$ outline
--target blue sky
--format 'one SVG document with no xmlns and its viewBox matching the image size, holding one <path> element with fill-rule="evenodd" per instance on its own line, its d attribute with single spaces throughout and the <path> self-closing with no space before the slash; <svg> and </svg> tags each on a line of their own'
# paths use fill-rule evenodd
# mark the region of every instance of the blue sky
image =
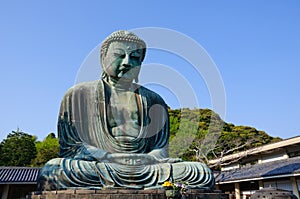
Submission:
<svg viewBox="0 0 300 199">
<path fill-rule="evenodd" d="M 146 27 L 160 27 L 174 30 L 186 35 L 198 42 L 208 53 L 218 68 L 224 84 L 226 96 L 226 116 L 222 119 L 236 125 L 248 125 L 264 131 L 273 136 L 287 138 L 300 135 L 299 117 L 300 105 L 300 77 L 300 19 L 300 1 L 279 1 L 273 0 L 261 1 L 257 0 L 249 1 L 161 1 L 157 0 L 147 1 L 60 1 L 56 0 L 48 1 L 0 1 L 0 63 L 1 67 L 0 80 L 1 99 L 0 108 L 0 140 L 4 139 L 8 133 L 18 128 L 23 131 L 37 136 L 41 140 L 50 132 L 56 132 L 57 116 L 61 99 L 68 88 L 74 85 L 76 77 L 81 65 L 90 52 L 107 36 L 114 31 L 121 29 L 130 29 Z M 175 66 L 182 63 L 177 58 L 167 53 L 150 52 L 144 61 L 161 63 Z M 200 108 L 211 108 L 209 94 L 203 88 L 203 96 L 200 100 Z M 167 103 L 172 103 L 170 99 L 165 99 Z"/>
</svg>

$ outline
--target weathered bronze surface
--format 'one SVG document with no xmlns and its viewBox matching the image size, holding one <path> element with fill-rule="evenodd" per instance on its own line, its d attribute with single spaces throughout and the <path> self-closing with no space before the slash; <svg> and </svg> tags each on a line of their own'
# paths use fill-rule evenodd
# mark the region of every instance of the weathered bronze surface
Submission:
<svg viewBox="0 0 300 199">
<path fill-rule="evenodd" d="M 164 181 L 171 180 L 188 182 L 191 188 L 212 189 L 214 185 L 213 174 L 207 166 L 198 162 L 184 162 L 180 159 L 168 158 L 169 121 L 167 106 L 162 98 L 154 92 L 133 82 L 137 82 L 141 66 L 146 50 L 146 43 L 134 34 L 127 31 L 116 31 L 103 41 L 101 49 L 101 63 L 103 70 L 102 78 L 97 81 L 78 84 L 68 90 L 62 101 L 58 121 L 58 132 L 60 147 L 59 158 L 50 160 L 43 168 L 38 179 L 38 190 L 57 190 L 69 188 L 95 189 L 112 188 L 139 189 L 148 189 L 159 188 Z"/>
</svg>

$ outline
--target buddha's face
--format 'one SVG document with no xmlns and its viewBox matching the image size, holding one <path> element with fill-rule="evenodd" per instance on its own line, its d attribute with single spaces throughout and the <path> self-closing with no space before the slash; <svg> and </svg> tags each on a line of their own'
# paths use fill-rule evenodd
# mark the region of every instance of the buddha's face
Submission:
<svg viewBox="0 0 300 199">
<path fill-rule="evenodd" d="M 106 55 L 102 58 L 103 68 L 105 70 L 106 74 L 115 79 L 119 80 L 128 81 L 132 81 L 138 76 L 140 69 L 142 61 L 143 51 L 143 49 L 140 49 L 138 44 L 131 42 L 123 42 L 115 41 L 110 44 L 107 51 Z"/>
</svg>

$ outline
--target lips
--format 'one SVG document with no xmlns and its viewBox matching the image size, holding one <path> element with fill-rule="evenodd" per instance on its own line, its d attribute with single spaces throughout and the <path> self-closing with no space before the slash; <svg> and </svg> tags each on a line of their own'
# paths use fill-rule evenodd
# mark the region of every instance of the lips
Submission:
<svg viewBox="0 0 300 199">
<path fill-rule="evenodd" d="M 120 78 L 124 76 L 129 70 L 121 70 L 120 72 L 119 70 L 118 77 Z"/>
<path fill-rule="evenodd" d="M 120 70 L 119 71 L 118 76 L 119 78 L 124 77 L 124 75 L 128 76 L 126 77 L 134 75 L 134 69 L 130 68 L 129 69 L 125 68 Z"/>
</svg>

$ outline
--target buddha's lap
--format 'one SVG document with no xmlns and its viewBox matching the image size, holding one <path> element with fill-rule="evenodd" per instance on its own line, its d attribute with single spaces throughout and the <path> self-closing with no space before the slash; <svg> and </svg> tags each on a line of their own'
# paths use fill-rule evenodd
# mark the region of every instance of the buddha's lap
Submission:
<svg viewBox="0 0 300 199">
<path fill-rule="evenodd" d="M 199 175 L 212 175 L 211 171 L 205 164 L 198 162 L 188 162 L 166 163 L 150 164 L 142 165 L 120 164 L 106 162 L 90 161 L 73 159 L 65 158 L 55 158 L 46 163 L 46 164 L 41 172 L 42 175 L 51 175 L 62 172 L 67 173 L 87 173 L 92 176 L 92 175 L 99 176 L 99 170 L 103 171 L 106 170 L 111 173 L 116 172 L 124 172 L 128 175 L 133 175 L 131 176 L 139 175 L 141 172 L 146 173 L 148 169 L 149 171 L 147 172 L 152 173 L 154 169 L 156 172 L 160 172 L 160 175 L 173 176 L 174 180 L 184 178 L 187 174 L 192 175 L 194 174 Z"/>
</svg>

